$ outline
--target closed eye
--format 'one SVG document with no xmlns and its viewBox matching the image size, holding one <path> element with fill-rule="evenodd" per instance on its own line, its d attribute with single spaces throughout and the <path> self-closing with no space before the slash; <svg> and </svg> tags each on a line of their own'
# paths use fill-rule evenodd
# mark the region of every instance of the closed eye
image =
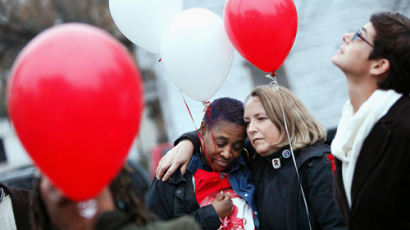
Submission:
<svg viewBox="0 0 410 230">
<path fill-rule="evenodd" d="M 225 143 L 216 143 L 217 147 L 224 147 L 225 145 Z"/>
<path fill-rule="evenodd" d="M 233 149 L 236 151 L 242 151 L 243 145 L 243 141 L 239 142 L 238 142 L 233 145 Z"/>
</svg>

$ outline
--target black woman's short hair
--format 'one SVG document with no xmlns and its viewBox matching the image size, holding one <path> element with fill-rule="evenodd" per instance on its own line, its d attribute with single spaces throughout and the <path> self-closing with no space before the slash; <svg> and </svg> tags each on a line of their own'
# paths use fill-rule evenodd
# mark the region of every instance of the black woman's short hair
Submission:
<svg viewBox="0 0 410 230">
<path fill-rule="evenodd" d="M 223 120 L 245 127 L 245 124 L 243 119 L 244 113 L 244 107 L 242 102 L 238 100 L 232 98 L 226 97 L 222 97 L 224 98 L 219 98 L 214 100 L 206 109 L 205 114 L 203 120 L 206 124 L 207 127 L 209 127 L 211 121 L 211 125 L 215 124 L 219 121 Z"/>
</svg>

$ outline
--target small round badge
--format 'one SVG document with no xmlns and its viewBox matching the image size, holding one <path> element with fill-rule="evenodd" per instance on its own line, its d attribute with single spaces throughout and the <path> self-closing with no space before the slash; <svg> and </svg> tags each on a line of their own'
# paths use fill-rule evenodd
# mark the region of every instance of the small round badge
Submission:
<svg viewBox="0 0 410 230">
<path fill-rule="evenodd" d="M 282 152 L 282 156 L 285 158 L 289 158 L 291 156 L 291 152 L 287 149 Z"/>
</svg>

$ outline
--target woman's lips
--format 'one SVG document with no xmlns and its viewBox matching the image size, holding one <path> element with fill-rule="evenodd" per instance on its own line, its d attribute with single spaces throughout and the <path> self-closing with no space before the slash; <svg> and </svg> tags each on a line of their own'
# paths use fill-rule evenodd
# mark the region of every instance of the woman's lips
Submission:
<svg viewBox="0 0 410 230">
<path fill-rule="evenodd" d="M 227 168 L 229 165 L 229 163 L 225 161 L 218 160 L 217 162 L 219 167 L 223 168 Z"/>
<path fill-rule="evenodd" d="M 255 138 L 253 141 L 254 144 L 258 144 L 256 143 L 260 142 L 264 140 L 261 138 Z"/>
</svg>

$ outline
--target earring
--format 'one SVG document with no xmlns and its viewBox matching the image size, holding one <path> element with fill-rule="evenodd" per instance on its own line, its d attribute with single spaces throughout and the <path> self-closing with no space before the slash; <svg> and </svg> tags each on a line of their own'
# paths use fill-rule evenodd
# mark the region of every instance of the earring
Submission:
<svg viewBox="0 0 410 230">
<path fill-rule="evenodd" d="M 247 149 L 243 147 L 243 151 L 246 152 L 246 161 L 249 161 L 250 159 L 250 155 Z"/>
</svg>

